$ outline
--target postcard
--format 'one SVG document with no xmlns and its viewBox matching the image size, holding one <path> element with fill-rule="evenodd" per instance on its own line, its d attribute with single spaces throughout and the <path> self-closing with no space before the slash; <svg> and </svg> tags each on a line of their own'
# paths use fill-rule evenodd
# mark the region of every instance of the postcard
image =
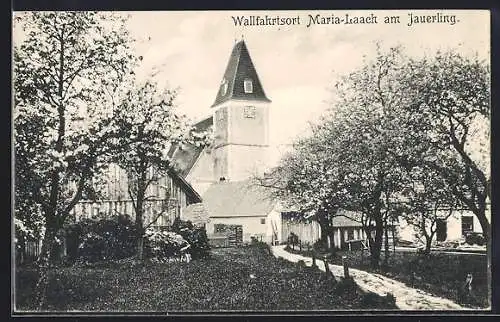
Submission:
<svg viewBox="0 0 500 322">
<path fill-rule="evenodd" d="M 12 289 L 13 314 L 62 313 L 80 314 L 133 313 L 177 314 L 196 313 L 342 312 L 491 311 L 490 12 L 486 10 L 271 10 L 267 11 L 132 11 L 128 12 L 48 11 L 13 12 L 13 162 Z"/>
</svg>

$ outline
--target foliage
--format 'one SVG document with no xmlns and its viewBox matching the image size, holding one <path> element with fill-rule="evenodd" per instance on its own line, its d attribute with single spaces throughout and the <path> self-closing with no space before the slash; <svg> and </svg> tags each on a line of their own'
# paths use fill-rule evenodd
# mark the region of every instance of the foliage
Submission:
<svg viewBox="0 0 500 322">
<path fill-rule="evenodd" d="M 109 13 L 83 12 L 29 12 L 15 15 L 15 28 L 22 28 L 23 36 L 14 46 L 13 63 L 15 160 L 16 200 L 16 215 L 25 222 L 30 221 L 22 217 L 36 213 L 28 210 L 38 206 L 43 217 L 44 237 L 40 262 L 45 266 L 55 240 L 55 234 L 64 224 L 72 208 L 89 191 L 91 178 L 99 170 L 101 162 L 113 148 L 113 137 L 119 136 L 112 124 L 112 110 L 122 81 L 129 76 L 135 63 L 130 47 L 131 40 L 123 25 L 125 21 Z"/>
<path fill-rule="evenodd" d="M 118 139 L 119 145 L 124 147 L 121 152 L 115 155 L 113 161 L 126 171 L 127 177 L 128 196 L 133 200 L 133 204 L 137 229 L 143 232 L 157 220 L 162 214 L 171 210 L 169 207 L 165 207 L 146 223 L 144 221 L 144 203 L 150 198 L 154 197 L 169 200 L 171 191 L 162 191 L 159 196 L 153 189 L 149 189 L 153 183 L 157 183 L 161 177 L 167 176 L 172 167 L 167 152 L 170 146 L 176 144 L 188 144 L 203 145 L 207 141 L 205 133 L 198 133 L 188 126 L 187 121 L 175 114 L 174 103 L 176 92 L 168 89 L 162 90 L 157 83 L 147 81 L 143 83 L 131 84 L 131 88 L 125 95 L 114 116 L 114 121 L 118 130 L 127 135 Z M 142 244 L 141 239 L 138 244 L 138 255 L 142 257 Z"/>
<path fill-rule="evenodd" d="M 401 170 L 397 165 L 397 161 L 388 151 L 391 146 L 397 145 L 399 139 L 395 119 L 398 106 L 404 102 L 402 82 L 404 75 L 401 68 L 405 60 L 399 48 L 392 48 L 384 53 L 381 49 L 375 59 L 365 62 L 363 67 L 341 78 L 334 89 L 338 99 L 332 105 L 331 112 L 318 123 L 312 126 L 312 136 L 300 139 L 295 145 L 295 151 L 283 159 L 277 171 L 282 188 L 277 190 L 279 195 L 301 208 L 304 217 L 314 216 L 326 233 L 333 239 L 331 220 L 340 208 L 356 211 L 362 214 L 364 227 L 370 240 L 370 248 L 374 266 L 378 265 L 385 221 L 393 209 L 390 202 L 401 185 Z M 375 238 L 372 238 L 372 230 L 375 230 Z"/>
<path fill-rule="evenodd" d="M 146 257 L 155 259 L 161 261 L 163 261 L 170 258 L 177 257 L 183 253 L 183 249 L 189 249 L 190 245 L 182 236 L 176 233 L 163 230 L 156 228 L 147 228 L 145 235 L 145 253 Z"/>
<path fill-rule="evenodd" d="M 470 233 L 465 236 L 465 240 L 467 244 L 472 245 L 478 245 L 480 246 L 485 245 L 486 241 L 483 235 L 482 234 L 474 233 Z"/>
<path fill-rule="evenodd" d="M 182 236 L 190 245 L 188 252 L 191 254 L 193 259 L 198 259 L 207 257 L 209 255 L 210 247 L 207 236 L 205 227 L 203 225 L 202 227 L 193 225 L 190 221 L 184 221 L 177 217 L 172 225 L 172 231 Z"/>
<path fill-rule="evenodd" d="M 449 187 L 454 196 L 477 216 L 487 239 L 489 235 L 490 227 L 486 214 L 486 200 L 490 195 L 489 136 L 490 100 L 490 69 L 488 64 L 475 57 L 467 57 L 449 50 L 449 52 L 438 52 L 434 57 L 410 61 L 409 65 L 412 75 L 408 80 L 408 93 L 411 97 L 411 104 L 404 106 L 401 112 L 407 120 L 402 127 L 406 138 L 414 144 L 411 151 L 405 150 L 405 161 L 409 166 L 422 165 L 433 170 Z"/>
<path fill-rule="evenodd" d="M 431 244 L 437 232 L 437 225 L 439 221 L 445 221 L 453 215 L 453 209 L 462 208 L 460 201 L 453 193 L 446 182 L 434 170 L 424 165 L 420 167 L 415 167 L 405 173 L 409 179 L 401 193 L 401 197 L 398 207 L 403 219 L 409 224 L 416 228 L 416 237 L 425 243 L 425 252 L 429 253 L 431 249 Z"/>
<path fill-rule="evenodd" d="M 213 257 L 187 263 L 145 263 L 134 266 L 116 265 L 111 263 L 106 267 L 82 267 L 57 269 L 52 271 L 46 309 L 56 311 L 135 311 L 150 312 L 209 311 L 216 312 L 231 310 L 243 311 L 314 310 L 335 310 L 364 309 L 361 304 L 362 292 L 354 283 L 349 293 L 325 280 L 324 273 L 317 269 L 308 269 L 298 270 L 293 263 L 276 259 L 258 246 L 215 250 Z M 18 310 L 32 309 L 30 302 L 31 290 L 36 280 L 36 271 L 26 270 L 18 270 L 17 275 L 16 305 Z M 397 309 L 393 305 L 381 303 L 376 309 Z"/>
<path fill-rule="evenodd" d="M 74 224 L 68 226 L 65 230 L 65 234 L 68 238 L 68 243 L 76 242 L 78 246 L 75 254 L 70 253 L 70 257 L 76 257 L 79 261 L 90 262 L 95 262 L 105 260 L 116 260 L 126 258 L 133 255 L 137 236 L 137 233 L 132 221 L 126 217 L 116 216 L 112 218 L 96 220 L 88 219 L 84 219 Z"/>
<path fill-rule="evenodd" d="M 293 232 L 291 232 L 287 239 L 288 244 L 291 244 L 293 248 L 300 243 L 298 235 Z"/>
<path fill-rule="evenodd" d="M 487 237 L 489 226 L 485 213 L 490 180 L 488 166 L 489 70 L 488 64 L 477 59 L 461 56 L 455 52 L 437 53 L 432 57 L 414 59 L 405 55 L 402 47 L 384 50 L 379 47 L 375 58 L 365 61 L 361 67 L 340 78 L 335 85 L 331 111 L 316 124 L 311 125 L 312 135 L 297 139 L 293 151 L 284 157 L 277 168 L 261 180 L 262 184 L 274 188 L 276 196 L 285 201 L 285 205 L 298 208 L 298 220 L 316 219 L 321 224 L 323 244 L 327 235 L 332 235 L 331 221 L 340 207 L 361 214 L 363 227 L 370 242 L 370 254 L 373 266 L 378 266 L 384 232 L 388 223 L 404 213 L 407 219 L 419 226 L 428 241 L 433 239 L 435 227 L 428 230 L 438 219 L 436 209 L 453 209 L 462 204 L 476 214 Z"/>
</svg>

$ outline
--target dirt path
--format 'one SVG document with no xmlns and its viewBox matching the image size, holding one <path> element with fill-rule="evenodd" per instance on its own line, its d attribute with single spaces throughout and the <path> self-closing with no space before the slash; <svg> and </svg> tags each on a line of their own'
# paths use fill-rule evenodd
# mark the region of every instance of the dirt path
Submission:
<svg viewBox="0 0 500 322">
<path fill-rule="evenodd" d="M 388 293 L 392 293 L 396 299 L 396 305 L 403 310 L 466 310 L 468 309 L 457 304 L 450 300 L 431 295 L 421 290 L 415 289 L 407 286 L 403 283 L 374 273 L 370 273 L 349 267 L 349 274 L 353 277 L 355 281 L 363 290 L 373 292 L 378 294 L 384 296 Z M 275 257 L 281 257 L 292 262 L 297 262 L 302 259 L 308 266 L 312 266 L 312 258 L 290 253 L 284 250 L 285 246 L 272 246 L 272 251 Z M 343 276 L 343 267 L 338 265 L 329 264 L 330 269 L 335 276 Z M 318 259 L 316 263 L 323 272 L 325 269 L 323 262 Z"/>
</svg>

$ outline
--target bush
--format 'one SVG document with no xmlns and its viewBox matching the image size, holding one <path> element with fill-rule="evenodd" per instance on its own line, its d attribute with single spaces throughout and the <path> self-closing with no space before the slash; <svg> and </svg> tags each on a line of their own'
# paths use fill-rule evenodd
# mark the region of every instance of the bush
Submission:
<svg viewBox="0 0 500 322">
<path fill-rule="evenodd" d="M 300 241 L 297 234 L 291 232 L 287 240 L 289 245 L 290 243 L 292 246 L 292 248 L 300 243 Z"/>
<path fill-rule="evenodd" d="M 137 232 L 133 223 L 126 217 L 119 216 L 109 219 L 94 220 L 86 219 L 66 227 L 65 232 L 68 242 L 68 256 L 70 260 L 81 259 L 90 262 L 94 262 L 102 260 L 121 259 L 132 256 L 135 252 L 135 248 L 137 236 Z"/>
<path fill-rule="evenodd" d="M 199 227 L 195 226 L 189 221 L 184 221 L 177 217 L 172 224 L 172 231 L 182 236 L 190 245 L 190 247 L 188 251 L 191 255 L 193 259 L 197 259 L 207 257 L 209 254 L 210 247 L 207 236 L 205 227 Z"/>
<path fill-rule="evenodd" d="M 266 243 L 261 241 L 255 241 L 254 243 L 253 241 L 251 246 L 255 247 L 263 251 L 264 253 L 272 255 L 272 251 L 269 245 L 269 244 Z"/>
<path fill-rule="evenodd" d="M 296 265 L 298 265 L 296 266 L 300 269 L 303 269 L 307 267 L 306 262 L 305 264 L 304 260 L 299 260 Z"/>
<path fill-rule="evenodd" d="M 144 239 L 144 248 L 146 257 L 150 258 L 154 258 L 160 260 L 160 261 L 169 258 L 178 256 L 183 253 L 183 248 L 187 249 L 190 244 L 180 235 L 176 233 L 162 230 L 158 228 L 147 228 Z"/>
<path fill-rule="evenodd" d="M 484 245 L 485 243 L 485 239 L 483 235 L 479 233 L 471 233 L 467 234 L 465 239 L 467 244 L 472 245 L 476 244 L 480 246 Z"/>
</svg>

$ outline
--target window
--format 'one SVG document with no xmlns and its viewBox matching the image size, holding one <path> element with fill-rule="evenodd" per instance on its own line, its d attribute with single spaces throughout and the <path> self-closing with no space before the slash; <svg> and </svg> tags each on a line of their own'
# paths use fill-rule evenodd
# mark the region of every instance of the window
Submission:
<svg viewBox="0 0 500 322">
<path fill-rule="evenodd" d="M 253 93 L 253 84 L 251 79 L 245 79 L 244 82 L 244 92 L 247 93 Z"/>
<path fill-rule="evenodd" d="M 265 224 L 265 218 L 261 218 L 260 221 L 261 224 Z"/>
<path fill-rule="evenodd" d="M 473 231 L 473 217 L 471 216 L 462 216 L 462 235 L 464 236 Z"/>
</svg>

